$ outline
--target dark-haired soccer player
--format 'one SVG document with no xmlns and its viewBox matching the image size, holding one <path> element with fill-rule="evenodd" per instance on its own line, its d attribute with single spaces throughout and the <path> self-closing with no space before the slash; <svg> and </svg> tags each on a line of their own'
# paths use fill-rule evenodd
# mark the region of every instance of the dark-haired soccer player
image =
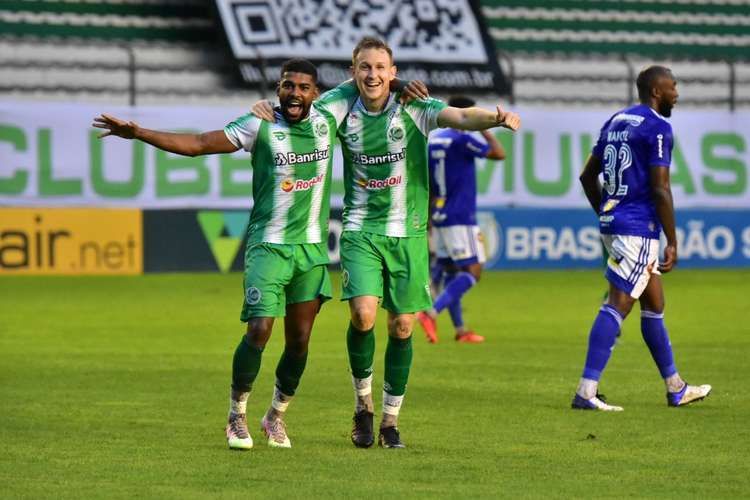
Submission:
<svg viewBox="0 0 750 500">
<path fill-rule="evenodd" d="M 436 274 L 445 279 L 443 291 L 437 296 L 432 308 L 416 314 L 431 344 L 438 341 L 436 318 L 441 311 L 448 308 L 454 327 L 456 341 L 470 343 L 484 342 L 484 337 L 464 328 L 461 301 L 462 296 L 479 281 L 486 256 L 476 216 L 476 178 L 475 159 L 482 158 L 501 160 L 505 159 L 505 151 L 496 137 L 488 129 L 480 132 L 486 142 L 482 142 L 469 133 L 448 127 L 430 135 L 428 145 L 432 206 L 431 221 L 437 261 L 433 273 L 433 283 Z M 449 99 L 448 105 L 458 108 L 468 108 L 476 105 L 472 99 L 462 96 L 455 96 Z"/>
<path fill-rule="evenodd" d="M 271 334 L 275 317 L 285 316 L 285 348 L 276 368 L 276 382 L 271 405 L 261 421 L 261 428 L 272 447 L 291 447 L 283 418 L 305 368 L 313 322 L 323 302 L 331 298 L 327 246 L 332 155 L 336 131 L 357 94 L 355 85 L 343 85 L 330 92 L 331 99 L 318 99 L 317 70 L 313 64 L 303 59 L 291 59 L 282 66 L 277 92 L 280 106 L 275 110 L 276 122 L 269 122 L 247 114 L 228 124 L 224 129 L 200 134 L 178 134 L 149 130 L 107 115 L 95 118 L 94 126 L 108 130 L 101 136 L 114 135 L 129 139 L 138 139 L 169 152 L 192 156 L 216 153 L 230 153 L 242 148 L 252 154 L 254 203 L 249 221 L 244 280 L 245 297 L 240 318 L 247 323 L 247 330 L 234 353 L 229 414 L 226 435 L 229 447 L 235 449 L 249 449 L 254 445 L 247 426 L 246 409 L 248 397 L 260 367 L 263 350 Z"/>
<path fill-rule="evenodd" d="M 607 404 L 598 393 L 598 383 L 611 354 L 622 321 L 627 316 L 636 300 L 640 302 L 642 335 L 665 383 L 668 406 L 682 406 L 702 399 L 710 393 L 711 385 L 689 386 L 680 376 L 675 365 L 670 341 L 664 323 L 664 296 L 660 275 L 670 271 L 677 262 L 677 253 L 673 205 L 669 177 L 673 139 L 671 126 L 667 120 L 678 98 L 675 79 L 667 67 L 650 65 L 637 76 L 637 85 L 640 104 L 618 111 L 603 125 L 598 139 L 580 177 L 585 193 L 593 209 L 598 215 L 602 239 L 609 254 L 605 276 L 609 282 L 608 300 L 601 308 L 590 331 L 585 367 L 572 403 L 572 408 L 608 411 L 622 411 L 622 407 Z M 662 228 L 667 238 L 663 261 L 659 262 L 659 236 Z M 598 176 L 604 174 L 604 186 L 599 185 Z"/>
</svg>

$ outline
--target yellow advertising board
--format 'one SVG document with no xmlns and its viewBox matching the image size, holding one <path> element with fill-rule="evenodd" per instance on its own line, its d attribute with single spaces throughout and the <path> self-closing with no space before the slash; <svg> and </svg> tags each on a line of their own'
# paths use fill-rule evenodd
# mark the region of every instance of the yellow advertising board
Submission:
<svg viewBox="0 0 750 500">
<path fill-rule="evenodd" d="M 141 274 L 143 270 L 143 246 L 142 213 L 139 209 L 41 208 L 0 208 L 0 275 L 23 274 L 93 275 L 100 274 Z"/>
</svg>

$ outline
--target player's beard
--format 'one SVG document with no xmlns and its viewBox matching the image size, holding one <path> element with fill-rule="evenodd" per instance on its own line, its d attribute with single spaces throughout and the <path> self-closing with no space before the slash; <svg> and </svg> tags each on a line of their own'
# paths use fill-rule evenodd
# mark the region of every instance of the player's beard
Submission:
<svg viewBox="0 0 750 500">
<path fill-rule="evenodd" d="M 658 110 L 661 115 L 665 117 L 671 117 L 671 112 L 673 108 L 674 104 L 670 102 L 660 102 L 659 106 L 659 110 Z"/>
</svg>

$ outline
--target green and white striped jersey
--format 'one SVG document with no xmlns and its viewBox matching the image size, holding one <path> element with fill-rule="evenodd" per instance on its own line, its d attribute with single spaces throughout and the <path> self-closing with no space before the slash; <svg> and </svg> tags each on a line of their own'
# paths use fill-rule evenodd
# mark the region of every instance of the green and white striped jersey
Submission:
<svg viewBox="0 0 750 500">
<path fill-rule="evenodd" d="M 427 150 L 427 137 L 430 131 L 438 127 L 437 122 L 438 114 L 446 107 L 445 103 L 433 98 L 413 101 L 404 106 L 400 103 L 397 94 L 392 94 L 383 111 L 376 113 L 369 112 L 358 98 L 338 132 L 344 154 L 344 179 L 345 191 L 343 216 L 344 230 L 370 232 L 387 236 L 402 237 L 423 235 L 426 231 L 428 212 L 429 182 Z"/>
<path fill-rule="evenodd" d="M 342 84 L 324 95 L 314 103 L 307 118 L 297 123 L 288 123 L 280 113 L 276 113 L 276 123 L 265 122 L 249 113 L 226 125 L 224 131 L 229 140 L 236 146 L 250 152 L 253 171 L 253 195 L 254 203 L 250 216 L 248 230 L 248 243 L 264 242 L 282 244 L 319 243 L 327 241 L 333 149 L 337 130 L 357 96 L 356 85 Z"/>
</svg>

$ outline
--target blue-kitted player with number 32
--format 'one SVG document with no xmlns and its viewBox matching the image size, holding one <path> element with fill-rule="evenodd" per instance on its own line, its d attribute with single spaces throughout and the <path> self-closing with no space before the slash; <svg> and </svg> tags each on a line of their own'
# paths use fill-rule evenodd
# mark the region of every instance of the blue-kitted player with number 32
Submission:
<svg viewBox="0 0 750 500">
<path fill-rule="evenodd" d="M 673 139 L 671 126 L 667 120 L 678 97 L 675 80 L 670 70 L 662 66 L 649 66 L 638 75 L 637 82 L 640 104 L 619 111 L 606 122 L 580 177 L 586 196 L 599 217 L 601 237 L 609 255 L 605 275 L 610 284 L 607 301 L 601 308 L 590 331 L 585 367 L 572 403 L 572 408 L 622 412 L 622 407 L 607 404 L 598 392 L 599 379 L 609 359 L 621 324 L 637 299 L 640 303 L 642 335 L 666 385 L 668 406 L 680 406 L 703 399 L 711 392 L 711 385 L 692 386 L 683 381 L 676 369 L 670 342 L 663 320 L 664 297 L 660 274 L 671 270 L 677 261 L 677 246 L 672 198 L 669 176 Z M 662 227 L 666 237 L 663 262 L 659 263 L 659 238 Z M 598 178 L 603 172 L 604 186 L 600 186 Z"/>
</svg>

